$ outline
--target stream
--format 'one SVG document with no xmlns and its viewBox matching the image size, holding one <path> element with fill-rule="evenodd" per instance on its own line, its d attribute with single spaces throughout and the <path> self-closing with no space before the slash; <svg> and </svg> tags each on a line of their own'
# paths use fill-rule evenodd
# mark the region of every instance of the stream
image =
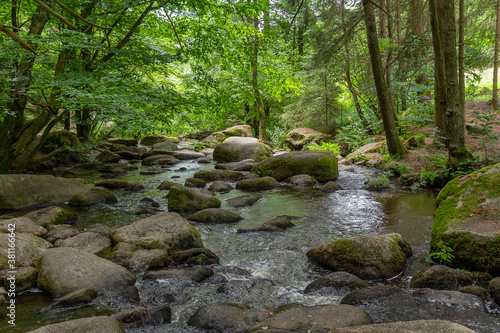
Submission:
<svg viewBox="0 0 500 333">
<path fill-rule="evenodd" d="M 332 193 L 323 193 L 319 189 L 294 187 L 283 185 L 270 191 L 259 191 L 263 196 L 255 205 L 239 208 L 228 208 L 225 203 L 227 199 L 249 193 L 235 189 L 225 194 L 217 194 L 223 203 L 221 208 L 228 209 L 244 217 L 239 223 L 228 225 L 207 225 L 191 222 L 200 233 L 205 247 L 214 252 L 220 259 L 220 265 L 210 266 L 216 274 L 201 283 L 172 280 L 142 280 L 143 273 L 137 273 L 137 284 L 142 302 L 155 305 L 166 304 L 172 308 L 172 323 L 154 327 L 126 328 L 127 332 L 153 332 L 200 333 L 204 331 L 187 326 L 186 321 L 200 306 L 216 302 L 231 302 L 247 304 L 253 307 L 271 309 L 286 303 L 298 303 L 306 305 L 338 304 L 343 296 L 306 294 L 302 291 L 313 280 L 325 274 L 324 270 L 308 262 L 306 255 L 307 250 L 336 239 L 371 234 L 400 233 L 411 244 L 415 257 L 427 257 L 436 196 L 436 191 L 410 191 L 394 186 L 391 190 L 372 192 L 361 189 L 363 184 L 373 171 L 355 166 L 355 172 L 341 171 L 337 182 L 345 189 Z M 140 182 L 147 189 L 137 193 L 118 190 L 113 191 L 119 202 L 114 205 L 101 205 L 75 210 L 78 218 L 74 226 L 82 230 L 87 226 L 98 223 L 117 228 L 146 217 L 134 214 L 140 209 L 139 202 L 143 197 L 150 197 L 160 204 L 159 209 L 167 211 L 166 192 L 155 189 L 162 181 L 167 180 L 182 184 L 198 170 L 213 170 L 213 164 L 200 164 L 190 161 L 177 164 L 166 173 L 150 176 L 140 175 L 141 166 L 127 175 L 116 178 L 132 182 Z M 9 332 L 25 332 L 36 327 L 62 321 L 95 315 L 108 315 L 117 311 L 104 303 L 76 309 L 53 309 L 47 306 L 54 302 L 52 298 L 32 289 L 17 297 L 18 308 L 16 329 L 8 329 Z M 282 232 L 267 232 L 235 233 L 238 228 L 265 222 L 280 215 L 292 215 L 300 218 L 293 221 L 295 227 Z M 500 332 L 500 320 L 497 315 L 490 315 L 491 320 L 474 327 L 477 332 L 486 333 Z M 74 176 L 100 181 L 101 173 L 75 169 Z M 226 281 L 241 281 L 235 285 L 237 292 L 221 293 L 216 289 Z M 410 276 L 394 277 L 390 282 L 400 287 L 408 288 Z M 252 282 L 253 288 L 244 288 L 245 282 Z M 3 320 L 0 331 L 8 331 Z"/>
</svg>

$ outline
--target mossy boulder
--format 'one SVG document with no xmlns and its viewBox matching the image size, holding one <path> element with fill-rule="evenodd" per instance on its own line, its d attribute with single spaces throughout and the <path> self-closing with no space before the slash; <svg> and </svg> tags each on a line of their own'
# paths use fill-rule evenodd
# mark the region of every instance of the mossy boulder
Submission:
<svg viewBox="0 0 500 333">
<path fill-rule="evenodd" d="M 410 245 L 403 238 L 400 234 L 393 233 L 385 235 L 372 235 L 362 236 L 339 240 L 328 243 L 312 249 L 307 252 L 308 259 L 317 264 L 327 269 L 335 271 L 344 271 L 365 279 L 391 278 L 399 274 L 404 270 L 407 257 L 412 256 L 412 250 Z"/>
<path fill-rule="evenodd" d="M 236 183 L 236 189 L 244 190 L 249 191 L 262 190 L 271 189 L 279 186 L 279 182 L 275 179 L 271 177 L 263 177 L 255 179 L 250 179 L 242 180 Z"/>
<path fill-rule="evenodd" d="M 496 165 L 484 168 L 468 175 L 458 177 L 447 183 L 438 196 L 436 200 L 437 207 L 432 226 L 430 252 L 440 252 L 440 244 L 445 244 L 453 249 L 454 257 L 449 266 L 460 268 L 464 268 L 471 271 L 487 271 L 494 276 L 500 276 L 500 163 Z"/>
<path fill-rule="evenodd" d="M 178 150 L 178 148 L 177 144 L 169 140 L 166 141 L 160 142 L 159 142 L 152 145 L 152 149 L 155 150 L 160 150 L 173 151 Z"/>
<path fill-rule="evenodd" d="M 196 178 L 187 178 L 185 182 L 184 186 L 194 188 L 205 188 L 206 186 L 206 181 Z"/>
<path fill-rule="evenodd" d="M 96 186 L 83 193 L 77 194 L 72 197 L 68 202 L 68 206 L 81 207 L 89 206 L 101 203 L 112 204 L 119 202 L 112 192 L 107 189 L 103 187 Z"/>
<path fill-rule="evenodd" d="M 138 139 L 130 138 L 108 138 L 107 141 L 113 144 L 118 144 L 128 146 L 137 146 L 138 143 Z"/>
<path fill-rule="evenodd" d="M 197 212 L 189 217 L 188 219 L 192 221 L 211 224 L 223 224 L 234 223 L 244 219 L 239 215 L 230 211 L 218 208 L 209 208 Z"/>
<path fill-rule="evenodd" d="M 62 224 L 66 223 L 68 219 L 74 217 L 74 215 L 69 213 L 64 209 L 60 207 L 55 206 L 51 206 L 34 211 L 24 215 L 24 217 L 32 219 L 37 225 L 44 227 L 51 225 Z"/>
<path fill-rule="evenodd" d="M 72 237 L 67 238 L 60 243 L 60 247 L 69 247 L 79 249 L 79 250 L 91 253 L 101 257 L 105 257 L 110 253 L 111 249 L 111 242 L 109 238 L 94 232 L 84 232 Z"/>
<path fill-rule="evenodd" d="M 64 296 L 54 303 L 54 307 L 71 307 L 80 305 L 91 302 L 93 300 L 98 297 L 96 289 L 91 288 L 82 288 Z"/>
<path fill-rule="evenodd" d="M 123 333 L 125 332 L 121 323 L 117 319 L 106 316 L 98 316 L 100 317 L 80 318 L 82 319 L 71 320 L 60 323 L 45 326 L 29 332 L 34 333 L 51 333 L 55 332 L 60 333 L 72 333 L 76 332 L 81 333 L 93 333 L 97 332 L 116 333 Z"/>
<path fill-rule="evenodd" d="M 32 288 L 36 286 L 37 277 L 38 273 L 38 269 L 34 267 L 18 267 L 14 270 L 16 271 L 15 278 L 15 289 L 17 293 L 25 291 Z M 0 285 L 5 287 L 5 289 L 10 289 L 10 284 L 12 280 L 6 280 L 12 276 L 11 269 L 7 269 L 0 272 Z"/>
<path fill-rule="evenodd" d="M 314 143 L 319 144 L 323 142 L 326 138 L 325 134 L 310 128 L 295 128 L 288 133 L 285 137 L 284 141 L 287 147 L 293 150 L 301 150 L 309 144 Z"/>
<path fill-rule="evenodd" d="M 167 195 L 168 203 L 168 210 L 172 212 L 178 212 L 185 213 L 194 212 L 208 208 L 219 208 L 221 205 L 221 201 L 212 194 L 214 193 L 207 190 L 200 190 L 178 185 L 173 185 Z"/>
<path fill-rule="evenodd" d="M 174 165 L 180 162 L 180 160 L 174 157 L 167 154 L 155 154 L 157 155 L 153 155 L 143 158 L 142 163 L 142 165 L 147 166 L 159 165 L 162 166 L 169 166 Z"/>
<path fill-rule="evenodd" d="M 216 146 L 213 153 L 213 159 L 217 162 L 237 162 L 250 159 L 256 161 L 260 161 L 268 157 L 272 156 L 272 149 L 267 145 L 259 142 L 256 138 L 240 137 L 229 137 L 222 143 Z"/>
<path fill-rule="evenodd" d="M 111 232 L 110 236 L 115 243 L 126 242 L 140 247 L 144 249 L 163 249 L 172 252 L 178 250 L 203 247 L 200 235 L 196 229 L 177 213 L 168 212 L 155 215 L 149 217 L 119 228 Z"/>
<path fill-rule="evenodd" d="M 208 190 L 218 193 L 226 193 L 230 192 L 233 188 L 232 186 L 221 181 L 215 181 L 209 186 Z"/>
<path fill-rule="evenodd" d="M 99 292 L 119 292 L 125 288 L 135 284 L 135 276 L 125 268 L 93 254 L 74 248 L 67 248 L 52 248 L 44 252 L 40 260 L 40 270 L 37 282 L 38 288 L 47 292 L 55 297 L 61 297 L 82 288 L 91 288 Z"/>
<path fill-rule="evenodd" d="M 142 145 L 151 146 L 156 143 L 167 141 L 174 142 L 174 143 L 179 142 L 180 142 L 180 140 L 176 138 L 172 138 L 165 135 L 155 134 L 151 134 L 153 135 L 148 135 L 142 138 L 140 142 Z"/>
<path fill-rule="evenodd" d="M 228 137 L 236 136 L 241 137 L 253 137 L 253 136 L 250 125 L 238 125 L 231 127 L 222 131 L 222 133 Z"/>
<path fill-rule="evenodd" d="M 199 171 L 194 174 L 194 178 L 197 178 L 206 181 L 229 180 L 238 180 L 243 179 L 244 175 L 240 172 L 231 170 L 203 170 Z"/>
<path fill-rule="evenodd" d="M 118 154 L 109 150 L 106 150 L 104 149 L 96 156 L 96 160 L 100 162 L 107 163 L 116 163 L 122 159 L 122 157 Z"/>
<path fill-rule="evenodd" d="M 38 260 L 47 249 L 52 246 L 49 242 L 39 237 L 26 233 L 16 233 L 15 240 L 15 266 L 20 267 L 37 266 Z M 9 234 L 4 233 L 0 233 L 0 248 L 4 250 L 0 252 L 0 269 L 5 269 L 9 268 L 8 256 L 9 242 Z"/>
<path fill-rule="evenodd" d="M 81 193 L 85 192 L 94 187 L 94 185 L 84 180 L 75 178 L 72 179 L 45 175 L 7 174 L 0 175 L 0 210 L 15 209 L 19 209 L 37 205 L 44 205 L 44 204 L 65 202 L 75 195 Z"/>
<path fill-rule="evenodd" d="M 496 277 L 490 281 L 488 288 L 488 290 L 492 298 L 495 300 L 496 304 L 500 306 L 500 277 Z"/>
<path fill-rule="evenodd" d="M 352 327 L 347 327 L 335 329 L 328 333 L 403 333 L 441 333 L 445 332 L 462 333 L 474 333 L 475 331 L 456 323 L 445 320 L 417 320 L 415 321 L 404 321 L 388 323 L 382 323 Z"/>
<path fill-rule="evenodd" d="M 471 285 L 475 282 L 472 280 L 473 275 L 469 272 L 465 272 L 441 265 L 435 265 L 421 271 L 411 279 L 410 288 L 428 288 L 442 290 L 457 290 L 461 287 Z"/>
<path fill-rule="evenodd" d="M 119 155 L 122 159 L 131 161 L 132 160 L 139 160 L 142 158 L 142 154 L 135 153 L 128 150 L 120 150 L 115 153 Z"/>
<path fill-rule="evenodd" d="M 338 176 L 338 166 L 336 157 L 330 152 L 317 150 L 318 151 L 303 151 L 293 152 L 271 157 L 257 164 L 251 171 L 256 173 L 260 176 L 269 176 L 274 178 L 279 181 L 282 181 L 296 175 L 306 174 L 313 177 L 320 182 L 324 182 L 336 180 Z"/>
</svg>

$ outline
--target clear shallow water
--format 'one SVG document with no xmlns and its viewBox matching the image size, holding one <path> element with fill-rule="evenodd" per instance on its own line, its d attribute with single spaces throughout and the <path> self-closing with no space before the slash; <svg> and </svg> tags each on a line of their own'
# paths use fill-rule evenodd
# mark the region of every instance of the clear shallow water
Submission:
<svg viewBox="0 0 500 333">
<path fill-rule="evenodd" d="M 171 306 L 173 323 L 158 327 L 128 328 L 126 332 L 202 332 L 186 326 L 186 321 L 200 306 L 215 302 L 233 302 L 247 304 L 256 308 L 274 308 L 285 303 L 300 303 L 305 305 L 336 304 L 341 300 L 341 296 L 323 296 L 303 294 L 305 287 L 316 278 L 324 274 L 323 270 L 309 263 L 305 254 L 309 249 L 336 239 L 368 234 L 399 233 L 411 244 L 415 255 L 427 256 L 436 192 L 412 192 L 396 188 L 387 191 L 371 192 L 361 189 L 370 171 L 356 168 L 356 173 L 342 171 L 337 182 L 345 189 L 332 193 L 323 193 L 317 189 L 307 189 L 284 186 L 268 191 L 256 192 L 264 196 L 252 206 L 239 208 L 227 208 L 226 199 L 249 193 L 237 190 L 217 195 L 223 203 L 221 208 L 226 208 L 241 215 L 244 219 L 235 225 L 206 225 L 193 223 L 201 235 L 204 245 L 219 256 L 222 265 L 210 267 L 215 271 L 214 276 L 200 283 L 183 280 L 144 281 L 139 273 L 137 285 L 141 295 L 141 301 L 155 305 L 166 304 Z M 155 188 L 165 179 L 182 184 L 197 171 L 213 169 L 213 165 L 184 162 L 175 166 L 167 173 L 151 176 L 139 175 L 140 170 L 129 171 L 129 175 L 117 178 L 132 182 L 141 182 L 147 189 L 140 193 L 132 193 L 121 190 L 114 191 L 119 201 L 117 205 L 102 205 L 74 211 L 78 214 L 78 221 L 75 226 L 82 229 L 91 224 L 100 223 L 116 228 L 147 217 L 135 214 L 140 208 L 140 199 L 150 197 L 160 204 L 160 209 L 167 211 L 166 191 L 160 191 Z M 10 331 L 23 332 L 32 327 L 92 315 L 109 314 L 112 310 L 103 305 L 71 311 L 39 311 L 53 301 L 48 297 L 29 293 L 19 298 L 18 323 L 23 323 L 24 328 Z M 296 226 L 283 232 L 235 233 L 239 228 L 265 222 L 279 215 L 292 215 L 300 218 L 292 221 Z M 240 288 L 238 292 L 226 294 L 216 291 L 222 283 L 222 278 L 230 281 L 259 282 L 252 288 Z M 484 323 L 488 327 L 495 327 L 500 321 L 492 315 L 492 323 Z M 86 173 L 87 178 L 99 180 L 97 173 Z M 477 332 L 496 332 L 485 328 Z M 174 171 L 184 167 L 187 171 Z"/>
</svg>

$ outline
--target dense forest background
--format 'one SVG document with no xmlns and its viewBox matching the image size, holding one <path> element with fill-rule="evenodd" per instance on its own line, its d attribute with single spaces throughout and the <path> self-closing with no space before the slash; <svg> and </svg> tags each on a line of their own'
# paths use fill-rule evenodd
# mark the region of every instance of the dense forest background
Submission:
<svg viewBox="0 0 500 333">
<path fill-rule="evenodd" d="M 336 141 L 348 142 L 357 147 L 374 139 L 371 135 L 383 133 L 390 157 L 405 156 L 405 149 L 400 141 L 414 128 L 429 126 L 433 128 L 434 142 L 448 147 L 448 163 L 456 166 L 471 157 L 464 142 L 466 103 L 491 103 L 494 113 L 477 115 L 486 135 L 498 107 L 497 80 L 500 1 L 489 0 L 365 0 L 361 1 L 259 0 L 233 1 L 198 0 L 174 1 L 124 0 L 10 0 L 0 2 L 0 173 L 18 172 L 59 154 L 59 148 L 41 157 L 37 155 L 52 131 L 64 128 L 76 131 L 82 149 L 91 148 L 94 142 L 110 136 L 139 137 L 155 132 L 175 136 L 198 132 L 211 132 L 242 123 L 251 124 L 257 137 L 277 148 L 282 147 L 285 134 L 294 127 L 309 127 L 330 135 Z"/>
</svg>

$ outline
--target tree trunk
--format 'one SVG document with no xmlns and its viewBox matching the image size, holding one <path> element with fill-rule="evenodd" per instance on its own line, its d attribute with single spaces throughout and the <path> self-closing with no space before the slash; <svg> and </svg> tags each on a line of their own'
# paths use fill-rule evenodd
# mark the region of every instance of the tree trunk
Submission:
<svg viewBox="0 0 500 333">
<path fill-rule="evenodd" d="M 380 38 L 386 38 L 386 16 L 387 14 L 385 13 L 386 9 L 386 4 L 385 0 L 380 0 L 379 2 L 380 10 L 378 11 L 379 13 L 379 23 L 378 36 L 380 36 Z"/>
<path fill-rule="evenodd" d="M 368 45 L 374 80 L 376 88 L 379 105 L 383 120 L 384 129 L 385 131 L 388 151 L 391 157 L 401 157 L 405 155 L 406 151 L 399 138 L 396 132 L 394 117 L 394 110 L 391 95 L 387 87 L 384 76 L 384 73 L 379 50 L 376 23 L 373 6 L 370 0 L 363 0 L 363 7 L 364 11 L 367 37 Z"/>
<path fill-rule="evenodd" d="M 459 96 L 461 104 L 465 107 L 465 42 L 464 37 L 465 31 L 464 33 L 466 23 L 465 18 L 465 5 L 464 0 L 459 0 L 459 43 L 458 47 L 459 53 L 458 57 L 459 69 Z M 465 119 L 463 121 L 465 124 Z M 465 116 L 465 113 L 462 114 Z"/>
<path fill-rule="evenodd" d="M 253 46 L 252 71 L 252 84 L 254 91 L 254 96 L 255 100 L 254 105 L 256 112 L 259 116 L 259 139 L 262 143 L 266 141 L 266 117 L 263 102 L 260 93 L 258 85 L 258 36 L 256 32 L 254 35 Z M 257 33 L 259 25 L 259 20 L 257 15 L 255 15 L 253 20 L 254 22 L 254 28 Z"/>
<path fill-rule="evenodd" d="M 453 167 L 458 167 L 460 162 L 465 160 L 469 155 L 468 151 L 465 145 L 464 108 L 459 97 L 459 86 L 457 70 L 456 33 L 455 16 L 455 5 L 453 0 L 437 0 L 441 8 L 438 5 L 440 36 L 442 39 L 446 85 L 445 99 L 446 103 L 445 114 L 445 127 L 447 132 L 448 146 L 448 164 Z"/>
<path fill-rule="evenodd" d="M 304 31 L 302 25 L 299 25 L 298 32 L 298 54 L 301 58 L 303 56 L 304 52 Z"/>
<path fill-rule="evenodd" d="M 432 35 L 434 58 L 434 111 L 436 132 L 434 139 L 434 143 L 438 145 L 445 144 L 446 131 L 444 117 L 444 111 L 446 107 L 445 94 L 445 80 L 444 57 L 442 49 L 437 13 L 437 5 L 435 0 L 429 0 L 429 9 Z"/>
<path fill-rule="evenodd" d="M 494 109 L 498 108 L 499 104 L 498 99 L 498 67 L 499 59 L 500 37 L 500 0 L 497 0 L 497 4 L 496 27 L 495 45 L 494 54 L 494 59 L 493 82 L 493 107 Z"/>
</svg>

